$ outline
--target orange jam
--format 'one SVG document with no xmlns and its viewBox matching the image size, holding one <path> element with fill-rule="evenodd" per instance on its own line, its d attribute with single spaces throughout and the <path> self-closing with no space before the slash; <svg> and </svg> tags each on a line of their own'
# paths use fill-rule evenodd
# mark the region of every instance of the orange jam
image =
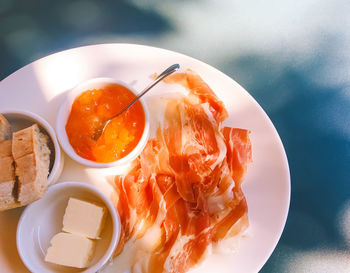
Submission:
<svg viewBox="0 0 350 273">
<path fill-rule="evenodd" d="M 139 100 L 126 111 L 111 121 L 106 127 L 103 133 L 96 142 L 93 138 L 97 131 L 102 129 L 104 124 L 108 119 L 117 114 L 133 100 L 136 96 L 130 90 L 123 86 L 118 84 L 110 84 L 101 89 L 87 90 L 75 99 L 65 128 L 70 144 L 78 155 L 86 159 L 102 163 L 113 162 L 125 156 L 132 151 L 141 139 L 145 125 L 145 113 Z"/>
</svg>

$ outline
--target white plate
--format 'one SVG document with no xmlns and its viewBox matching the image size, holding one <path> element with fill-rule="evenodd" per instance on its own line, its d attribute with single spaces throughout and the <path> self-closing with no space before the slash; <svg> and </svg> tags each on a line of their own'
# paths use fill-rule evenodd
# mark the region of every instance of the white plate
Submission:
<svg viewBox="0 0 350 273">
<path fill-rule="evenodd" d="M 230 78 L 212 67 L 192 58 L 166 50 L 144 46 L 124 44 L 105 44 L 72 49 L 51 55 L 26 66 L 3 80 L 0 84 L 0 113 L 2 108 L 14 107 L 32 111 L 42 116 L 55 128 L 55 122 L 58 109 L 67 91 L 83 80 L 96 77 L 111 77 L 129 84 L 139 91 L 150 81 L 149 76 L 154 72 L 159 72 L 173 63 L 179 63 L 182 68 L 190 68 L 198 72 L 224 102 L 230 116 L 225 122 L 225 125 L 250 129 L 253 149 L 253 162 L 250 166 L 242 188 L 247 196 L 250 224 L 248 235 L 242 239 L 236 251 L 228 254 L 212 255 L 201 265 L 192 271 L 197 272 L 257 272 L 269 258 L 281 235 L 288 213 L 290 197 L 290 180 L 288 164 L 283 145 L 271 121 L 255 100 L 238 84 Z M 0 267 L 3 272 L 26 272 L 15 248 L 15 233 L 20 209 L 0 213 Z M 87 168 L 73 161 L 66 156 L 65 167 L 59 181 L 85 181 L 96 186 L 114 200 L 112 187 L 108 182 L 110 176 L 121 169 L 107 169 L 103 170 Z M 149 95 L 160 94 L 165 86 L 159 85 Z"/>
</svg>

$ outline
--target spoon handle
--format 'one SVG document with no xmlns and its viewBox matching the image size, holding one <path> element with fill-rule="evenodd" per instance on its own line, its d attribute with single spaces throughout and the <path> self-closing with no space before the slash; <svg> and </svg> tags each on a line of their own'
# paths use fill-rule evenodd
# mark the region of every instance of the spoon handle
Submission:
<svg viewBox="0 0 350 273">
<path fill-rule="evenodd" d="M 163 79 L 179 69 L 179 64 L 173 64 L 165 70 L 152 82 L 135 98 L 132 102 L 116 115 L 117 116 L 118 116 L 127 110 L 138 100 L 152 88 L 157 84 Z"/>
</svg>

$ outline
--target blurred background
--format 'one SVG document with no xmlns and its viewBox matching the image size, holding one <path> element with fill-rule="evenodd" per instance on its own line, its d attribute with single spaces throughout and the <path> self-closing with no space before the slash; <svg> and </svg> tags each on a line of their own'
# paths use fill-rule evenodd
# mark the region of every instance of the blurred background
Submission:
<svg viewBox="0 0 350 273">
<path fill-rule="evenodd" d="M 290 164 L 292 187 L 291 207 L 285 230 L 277 247 L 261 272 L 350 272 L 350 15 L 350 0 L 306 0 L 302 1 L 286 0 L 248 0 L 244 1 L 232 0 L 134 0 L 130 1 L 66 0 L 55 1 L 39 0 L 0 0 L 0 81 L 28 63 L 55 52 L 79 46 L 101 43 L 129 43 L 144 44 L 173 50 L 193 57 L 212 65 L 233 78 L 247 90 L 267 112 L 282 138 Z"/>
</svg>

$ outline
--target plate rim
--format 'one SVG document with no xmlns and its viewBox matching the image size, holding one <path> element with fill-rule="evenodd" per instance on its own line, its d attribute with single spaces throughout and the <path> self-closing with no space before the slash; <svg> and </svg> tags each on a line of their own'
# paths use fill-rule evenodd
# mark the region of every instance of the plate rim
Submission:
<svg viewBox="0 0 350 273">
<path fill-rule="evenodd" d="M 263 108 L 248 91 L 232 78 L 213 66 L 201 60 L 173 50 L 142 44 L 130 43 L 100 43 L 98 44 L 93 44 L 75 47 L 62 50 L 45 56 L 31 62 L 18 69 L 0 81 L 0 84 L 4 83 L 17 73 L 38 62 L 56 55 L 95 47 L 110 46 L 142 48 L 162 51 L 167 54 L 175 54 L 208 69 L 213 71 L 223 77 L 234 85 L 239 87 L 239 91 L 244 93 L 255 105 L 263 115 L 265 120 L 268 122 L 278 143 L 279 149 L 282 153 L 281 154 L 283 168 L 285 169 L 284 176 L 284 182 L 287 186 L 284 193 L 285 195 L 286 206 L 283 213 L 283 218 L 280 219 L 280 227 L 274 238 L 274 242 L 271 242 L 271 250 L 266 252 L 265 258 L 257 268 L 259 272 L 269 259 L 276 248 L 285 228 L 287 222 L 291 201 L 291 178 L 289 164 L 287 155 L 281 138 L 277 130 L 272 121 Z"/>
</svg>

